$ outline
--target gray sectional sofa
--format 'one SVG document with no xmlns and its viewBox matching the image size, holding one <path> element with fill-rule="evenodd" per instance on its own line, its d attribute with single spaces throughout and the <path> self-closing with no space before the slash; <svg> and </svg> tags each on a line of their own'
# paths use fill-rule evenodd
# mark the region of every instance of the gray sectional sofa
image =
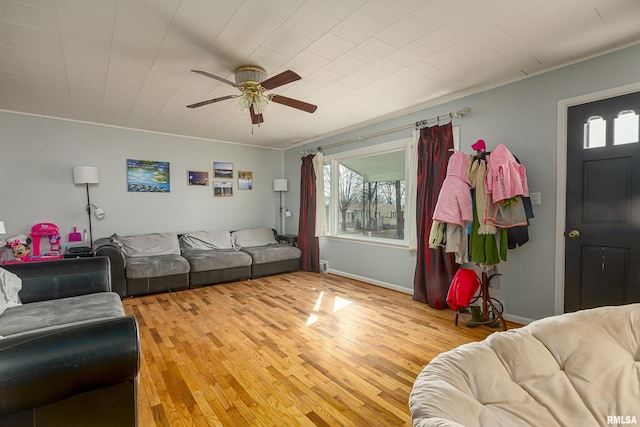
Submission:
<svg viewBox="0 0 640 427">
<path fill-rule="evenodd" d="M 231 233 L 233 245 L 241 251 L 249 255 L 252 261 L 251 266 L 251 278 L 257 278 L 270 275 L 299 270 L 302 253 L 299 248 L 283 244 L 277 242 L 277 231 L 270 229 L 263 228 L 261 229 L 251 229 L 235 231 Z"/>
<path fill-rule="evenodd" d="M 200 231 L 186 234 L 168 233 L 156 233 L 134 236 L 113 236 L 96 240 L 93 245 L 96 256 L 106 256 L 110 258 L 112 267 L 112 287 L 121 297 L 125 297 L 197 287 L 230 281 L 243 280 L 299 270 L 300 266 L 301 251 L 296 247 L 278 243 L 276 230 L 268 228 L 255 228 L 235 231 Z"/>
<path fill-rule="evenodd" d="M 188 288 L 188 277 L 190 269 L 188 261 L 181 256 L 177 235 L 173 233 L 153 233 L 140 236 L 120 236 L 114 235 L 108 238 L 97 239 L 94 243 L 94 252 L 96 256 L 107 256 L 111 263 L 111 271 L 112 289 L 122 297 L 142 295 Z"/>
</svg>

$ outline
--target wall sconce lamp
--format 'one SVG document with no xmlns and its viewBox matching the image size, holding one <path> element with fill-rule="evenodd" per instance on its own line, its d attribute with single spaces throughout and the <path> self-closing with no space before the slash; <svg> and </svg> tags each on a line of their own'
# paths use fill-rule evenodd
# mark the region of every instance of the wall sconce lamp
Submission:
<svg viewBox="0 0 640 427">
<path fill-rule="evenodd" d="M 105 218 L 105 213 L 103 209 L 98 207 L 90 202 L 89 184 L 99 184 L 99 176 L 97 167 L 83 166 L 73 167 L 73 174 L 74 184 L 85 184 L 87 197 L 86 211 L 89 218 L 89 225 L 90 249 L 93 245 L 92 234 L 91 209 L 93 207 L 96 218 L 101 219 Z"/>
</svg>

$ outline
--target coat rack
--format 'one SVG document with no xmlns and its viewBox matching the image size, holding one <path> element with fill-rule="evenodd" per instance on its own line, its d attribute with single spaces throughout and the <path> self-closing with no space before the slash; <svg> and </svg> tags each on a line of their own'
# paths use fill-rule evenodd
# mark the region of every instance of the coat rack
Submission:
<svg viewBox="0 0 640 427">
<path fill-rule="evenodd" d="M 503 303 L 497 299 L 490 296 L 489 291 L 489 284 L 492 278 L 496 276 L 502 276 L 498 273 L 488 276 L 486 272 L 482 272 L 481 277 L 479 293 L 469 302 L 469 306 L 467 308 L 479 302 L 481 310 L 481 320 L 476 321 L 472 320 L 467 320 L 467 325 L 474 327 L 481 325 L 486 325 L 496 327 L 501 325 L 503 331 L 507 331 L 506 323 L 503 317 Z M 460 311 L 456 309 L 455 324 L 457 327 Z"/>
</svg>

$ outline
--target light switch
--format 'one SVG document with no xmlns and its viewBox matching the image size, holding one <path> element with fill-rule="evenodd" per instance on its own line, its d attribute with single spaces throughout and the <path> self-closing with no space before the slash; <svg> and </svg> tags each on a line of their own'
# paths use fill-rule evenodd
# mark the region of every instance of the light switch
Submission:
<svg viewBox="0 0 640 427">
<path fill-rule="evenodd" d="M 531 192 L 530 195 L 531 204 L 535 206 L 537 206 L 541 205 L 541 193 L 539 192 Z"/>
</svg>

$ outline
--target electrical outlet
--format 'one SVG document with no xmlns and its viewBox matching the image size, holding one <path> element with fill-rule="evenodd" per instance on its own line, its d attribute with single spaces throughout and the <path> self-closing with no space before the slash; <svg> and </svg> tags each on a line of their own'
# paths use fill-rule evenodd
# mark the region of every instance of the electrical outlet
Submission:
<svg viewBox="0 0 640 427">
<path fill-rule="evenodd" d="M 532 192 L 534 193 L 530 193 L 530 198 L 532 205 L 537 206 L 541 205 L 541 193 L 539 192 Z"/>
</svg>

